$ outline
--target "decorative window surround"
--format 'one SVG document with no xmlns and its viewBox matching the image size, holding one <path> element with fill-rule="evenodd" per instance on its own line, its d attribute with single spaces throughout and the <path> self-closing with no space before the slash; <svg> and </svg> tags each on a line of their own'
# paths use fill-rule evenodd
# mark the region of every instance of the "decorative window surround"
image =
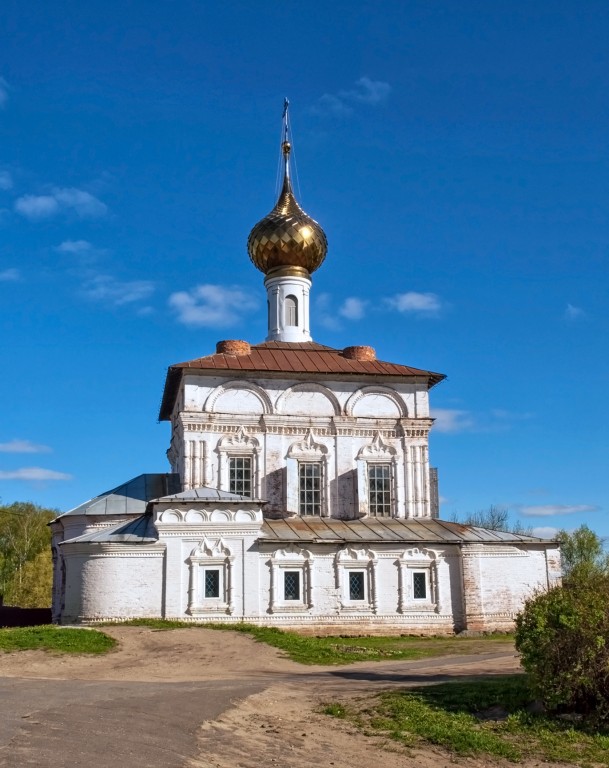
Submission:
<svg viewBox="0 0 609 768">
<path fill-rule="evenodd" d="M 339 595 L 341 612 L 368 612 L 377 613 L 378 607 L 376 568 L 378 561 L 376 553 L 370 550 L 345 547 L 338 552 L 335 558 L 336 584 Z M 365 573 L 364 586 L 365 593 L 364 600 L 351 600 L 349 576 L 353 571 Z"/>
<path fill-rule="evenodd" d="M 378 430 L 371 443 L 361 448 L 356 457 L 357 472 L 358 508 L 360 515 L 365 516 L 369 514 L 369 490 L 368 467 L 371 463 L 389 464 L 391 468 L 391 517 L 398 517 L 398 491 L 396 479 L 397 475 L 397 450 L 383 441 L 381 434 Z"/>
<path fill-rule="evenodd" d="M 292 444 L 288 450 L 286 459 L 287 481 L 286 505 L 288 513 L 299 514 L 300 502 L 299 462 L 316 463 L 321 464 L 321 516 L 326 518 L 329 514 L 328 503 L 329 494 L 328 481 L 328 449 L 325 445 L 315 442 L 312 431 L 309 429 L 302 441 Z"/>
<path fill-rule="evenodd" d="M 251 498 L 260 498 L 260 444 L 258 440 L 247 433 L 244 427 L 240 426 L 237 431 L 223 437 L 219 440 L 216 449 L 219 459 L 219 470 L 218 474 L 219 480 L 218 489 L 230 491 L 230 457 L 247 457 L 251 458 L 252 475 L 251 480 Z"/>
<path fill-rule="evenodd" d="M 276 550 L 271 556 L 269 561 L 270 569 L 270 596 L 269 613 L 302 612 L 313 608 L 313 579 L 312 556 L 309 551 L 293 545 L 284 549 Z M 300 574 L 300 600 L 285 600 L 285 573 L 295 571 Z"/>
<path fill-rule="evenodd" d="M 399 586 L 398 613 L 421 612 L 440 612 L 438 592 L 437 556 L 435 552 L 425 549 L 414 548 L 404 551 L 398 561 Z M 416 599 L 414 590 L 414 574 L 424 574 L 426 597 Z"/>
<path fill-rule="evenodd" d="M 234 556 L 228 546 L 220 539 L 212 543 L 204 538 L 192 552 L 187 561 L 190 569 L 190 574 L 187 613 L 192 616 L 203 615 L 211 613 L 225 613 L 230 615 L 234 612 L 233 597 L 233 570 Z M 219 570 L 219 594 L 217 598 L 205 598 L 205 577 L 208 570 Z"/>
</svg>

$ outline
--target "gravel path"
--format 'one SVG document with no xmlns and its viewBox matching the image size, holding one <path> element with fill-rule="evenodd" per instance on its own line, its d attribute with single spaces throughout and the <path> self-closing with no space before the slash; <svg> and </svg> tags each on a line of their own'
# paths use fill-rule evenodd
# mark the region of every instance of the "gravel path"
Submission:
<svg viewBox="0 0 609 768">
<path fill-rule="evenodd" d="M 197 628 L 162 631 L 136 627 L 113 627 L 104 629 L 119 640 L 118 649 L 100 657 L 55 655 L 34 651 L 0 655 L 0 766 L 57 768 L 94 765 L 98 768 L 169 768 L 259 768 L 261 763 L 278 768 L 307 768 L 330 765 L 339 768 L 370 768 L 371 761 L 382 759 L 384 768 L 406 767 L 443 768 L 452 760 L 440 752 L 422 751 L 407 755 L 364 736 L 347 724 L 316 713 L 322 701 L 353 698 L 392 687 L 433 682 L 457 677 L 515 672 L 519 665 L 510 644 L 481 655 L 445 657 L 407 662 L 358 663 L 344 667 L 308 667 L 286 660 L 279 652 L 238 633 L 216 631 Z M 486 762 L 467 759 L 467 766 L 484 766 Z"/>
</svg>

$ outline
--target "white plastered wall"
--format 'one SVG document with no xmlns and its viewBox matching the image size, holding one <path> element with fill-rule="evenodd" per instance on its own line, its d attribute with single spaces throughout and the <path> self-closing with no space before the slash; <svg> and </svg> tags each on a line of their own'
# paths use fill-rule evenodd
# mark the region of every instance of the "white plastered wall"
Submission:
<svg viewBox="0 0 609 768">
<path fill-rule="evenodd" d="M 357 455 L 379 435 L 394 451 L 393 493 L 395 500 L 395 515 L 399 517 L 428 517 L 430 513 L 428 434 L 432 423 L 429 417 L 428 394 L 423 383 L 410 382 L 388 385 L 386 381 L 360 383 L 320 379 L 306 381 L 294 379 L 244 379 L 186 374 L 178 400 L 183 409 L 173 415 L 171 453 L 173 470 L 180 473 L 185 488 L 207 485 L 227 490 L 221 452 L 221 441 L 241 430 L 256 443 L 257 491 L 269 504 L 266 512 L 272 517 L 295 511 L 288 508 L 290 498 L 288 460 L 291 448 L 311 433 L 315 442 L 323 447 L 325 455 L 326 515 L 346 519 L 358 516 L 368 502 L 357 473 Z"/>
<path fill-rule="evenodd" d="M 163 570 L 164 546 L 152 544 L 133 546 L 122 544 L 77 544 L 65 544 L 61 549 L 65 562 L 66 577 L 63 610 L 61 620 L 63 624 L 75 621 L 94 621 L 104 619 L 125 619 L 141 617 L 160 617 L 163 588 Z"/>
</svg>

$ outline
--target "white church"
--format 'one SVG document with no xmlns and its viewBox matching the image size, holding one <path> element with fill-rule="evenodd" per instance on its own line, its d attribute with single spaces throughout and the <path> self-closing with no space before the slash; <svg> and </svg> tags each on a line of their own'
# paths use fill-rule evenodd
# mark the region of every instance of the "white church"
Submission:
<svg viewBox="0 0 609 768">
<path fill-rule="evenodd" d="M 525 598 L 561 577 L 557 543 L 439 520 L 437 476 L 429 467 L 428 436 L 433 424 L 429 409 L 429 391 L 444 378 L 442 374 L 378 360 L 371 346 L 354 346 L 336 350 L 312 341 L 309 324 L 310 275 L 324 262 L 328 246 L 324 230 L 297 204 L 290 178 L 290 146 L 286 108 L 283 142 L 283 186 L 273 210 L 252 228 L 247 245 L 252 263 L 263 272 L 268 301 L 268 336 L 262 344 L 233 340 L 218 342 L 215 353 L 169 366 L 159 418 L 171 424 L 168 474 L 143 474 L 59 516 L 51 525 L 54 567 L 53 620 L 62 623 L 155 617 L 197 622 L 244 622 L 323 633 L 373 633 L 388 632 L 445 634 L 466 630 L 509 630 Z"/>
</svg>

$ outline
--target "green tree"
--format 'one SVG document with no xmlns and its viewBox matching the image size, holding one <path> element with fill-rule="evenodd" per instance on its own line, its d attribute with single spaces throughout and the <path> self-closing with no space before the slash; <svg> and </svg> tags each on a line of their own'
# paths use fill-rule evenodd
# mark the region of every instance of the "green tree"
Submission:
<svg viewBox="0 0 609 768">
<path fill-rule="evenodd" d="M 516 647 L 538 697 L 552 710 L 567 710 L 579 712 L 604 725 L 609 724 L 609 584 L 609 563 L 603 551 L 602 540 L 586 526 L 582 526 L 570 535 L 563 531 L 559 535 L 563 548 L 564 577 L 562 585 L 537 594 L 527 601 L 523 610 L 517 618 Z"/>
<path fill-rule="evenodd" d="M 563 576 L 566 580 L 581 579 L 586 579 L 597 574 L 609 573 L 609 557 L 604 550 L 603 540 L 585 524 L 569 534 L 565 529 L 559 531 L 558 537 L 561 547 L 561 557 Z"/>
<path fill-rule="evenodd" d="M 50 605 L 52 574 L 49 564 L 51 556 L 50 547 L 51 534 L 48 524 L 57 515 L 56 511 L 25 502 L 16 502 L 7 506 L 0 506 L 0 597 L 8 604 L 18 604 L 31 606 L 34 598 L 39 604 Z"/>
</svg>

